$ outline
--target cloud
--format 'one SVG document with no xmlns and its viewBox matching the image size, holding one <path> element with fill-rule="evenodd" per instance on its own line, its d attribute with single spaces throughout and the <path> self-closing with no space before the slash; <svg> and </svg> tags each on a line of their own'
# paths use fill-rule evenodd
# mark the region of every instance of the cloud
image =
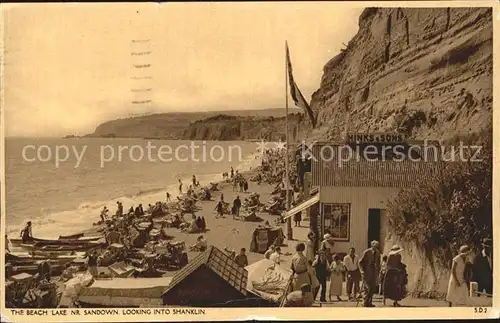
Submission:
<svg viewBox="0 0 500 323">
<path fill-rule="evenodd" d="M 323 67 L 357 31 L 358 18 L 362 9 L 343 6 L 331 3 L 254 3 L 168 3 L 159 5 L 153 3 L 77 4 L 64 4 L 60 3 L 5 6 L 5 106 L 6 134 L 13 136 L 58 136 L 70 133 L 89 133 L 100 123 L 109 119 L 145 112 L 194 111 L 225 109 L 250 109 L 282 105 L 284 86 L 284 40 L 289 42 L 296 79 L 307 99 L 319 86 Z M 154 103 L 150 106 L 140 107 L 129 102 L 143 99 L 152 99 Z M 133 93 L 132 88 L 153 88 L 150 93 Z M 132 51 L 151 51 L 151 55 L 133 56 Z M 132 80 L 133 76 L 152 76 L 151 80 Z M 135 69 L 134 65 L 151 64 L 150 69 Z M 132 43 L 132 39 L 149 39 L 149 43 Z"/>
</svg>

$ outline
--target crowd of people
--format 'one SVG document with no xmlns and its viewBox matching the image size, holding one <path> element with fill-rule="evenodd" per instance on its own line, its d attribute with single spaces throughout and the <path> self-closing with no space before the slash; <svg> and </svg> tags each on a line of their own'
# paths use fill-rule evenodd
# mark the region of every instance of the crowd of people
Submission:
<svg viewBox="0 0 500 323">
<path fill-rule="evenodd" d="M 364 307 L 374 307 L 373 296 L 378 293 L 382 298 L 383 305 L 386 306 L 386 300 L 392 300 L 392 306 L 399 307 L 401 302 L 407 295 L 408 274 L 406 265 L 402 260 L 402 247 L 394 244 L 387 255 L 382 255 L 380 251 L 380 243 L 376 241 L 371 241 L 371 247 L 365 250 L 359 257 L 355 249 L 351 247 L 348 254 L 342 257 L 338 254 L 332 254 L 326 243 L 331 237 L 326 233 L 318 253 L 311 253 L 305 243 L 299 243 L 296 247 L 296 252 L 291 261 L 291 269 L 293 273 L 293 291 L 287 297 L 288 306 L 311 306 L 319 294 L 319 302 L 327 302 L 327 296 L 330 301 L 342 301 L 343 289 L 343 281 L 346 280 L 346 294 L 349 300 L 362 301 Z M 470 301 L 470 282 L 475 281 L 478 285 L 478 294 L 492 297 L 492 240 L 487 238 L 483 240 L 481 252 L 472 259 L 470 246 L 465 245 L 460 248 L 459 253 L 452 261 L 451 271 L 446 298 L 450 306 L 461 306 L 472 305 Z M 264 255 L 278 264 L 280 263 L 280 249 L 273 246 Z M 330 285 L 327 291 L 327 284 L 329 279 Z"/>
</svg>

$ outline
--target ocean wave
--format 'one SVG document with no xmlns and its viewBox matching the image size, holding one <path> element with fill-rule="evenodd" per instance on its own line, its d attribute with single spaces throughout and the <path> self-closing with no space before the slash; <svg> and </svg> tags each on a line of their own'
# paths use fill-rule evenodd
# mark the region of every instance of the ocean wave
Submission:
<svg viewBox="0 0 500 323">
<path fill-rule="evenodd" d="M 27 221 L 32 221 L 33 225 L 33 235 L 40 238 L 52 239 L 56 239 L 61 235 L 67 235 L 77 233 L 88 229 L 96 222 L 100 220 L 100 210 L 105 206 L 110 210 L 110 214 L 115 213 L 117 208 L 116 201 L 122 201 L 125 213 L 131 207 L 135 207 L 141 204 L 146 206 L 150 203 L 153 204 L 158 201 L 165 201 L 165 193 L 169 192 L 174 200 L 178 194 L 178 189 L 177 176 L 169 180 L 165 187 L 158 187 L 150 189 L 140 190 L 135 194 L 118 196 L 106 200 L 90 201 L 86 201 L 79 204 L 76 209 L 68 210 L 55 210 L 48 208 L 41 208 L 39 215 L 29 218 L 23 217 L 22 221 L 12 225 L 8 225 L 6 232 L 10 237 L 17 237 Z M 250 154 L 235 168 L 241 171 L 245 171 L 255 167 L 259 164 L 259 160 L 255 154 Z M 210 174 L 195 174 L 200 183 L 204 185 L 222 180 L 222 174 L 208 173 Z M 192 174 L 179 177 L 184 184 L 184 192 L 191 182 Z"/>
</svg>

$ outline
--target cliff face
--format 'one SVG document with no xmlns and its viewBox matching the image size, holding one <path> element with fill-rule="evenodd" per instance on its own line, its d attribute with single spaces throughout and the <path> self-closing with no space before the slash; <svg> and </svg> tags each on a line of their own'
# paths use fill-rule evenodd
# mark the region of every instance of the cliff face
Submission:
<svg viewBox="0 0 500 323">
<path fill-rule="evenodd" d="M 460 134 L 479 132 L 491 124 L 493 87 L 492 70 L 492 11 L 488 8 L 438 8 L 434 9 L 386 8 L 367 8 L 359 18 L 359 31 L 344 50 L 325 65 L 320 87 L 312 96 L 311 107 L 317 115 L 318 128 L 304 132 L 308 137 L 339 140 L 344 132 L 401 132 L 414 139 L 432 139 L 445 140 Z M 394 242 L 404 247 L 403 260 L 407 265 L 409 277 L 408 290 L 413 294 L 439 297 L 445 295 L 451 267 L 438 262 L 438 255 L 434 253 L 427 255 L 413 243 L 404 243 L 394 236 L 389 235 L 384 245 L 390 248 Z"/>
<path fill-rule="evenodd" d="M 259 137 L 252 137 L 251 134 L 259 134 L 258 128 L 250 131 L 248 136 L 245 136 L 246 128 L 239 130 L 230 128 L 240 124 L 237 120 L 248 120 L 251 115 L 255 120 L 249 124 L 256 124 L 260 120 L 276 117 L 282 117 L 284 114 L 284 109 L 269 109 L 265 110 L 244 110 L 240 111 L 236 110 L 219 112 L 215 111 L 207 112 L 179 113 L 166 113 L 120 119 L 109 121 L 102 124 L 97 127 L 93 134 L 86 135 L 92 137 L 104 137 L 149 138 L 178 139 L 195 139 L 218 140 L 240 140 L 240 133 L 247 138 L 261 138 Z M 222 114 L 229 117 L 227 126 L 222 120 L 211 119 Z M 273 122 L 266 122 L 270 129 Z M 206 124 L 200 121 L 207 119 Z M 245 122 L 241 125 L 245 127 Z"/>
<path fill-rule="evenodd" d="M 262 139 L 272 141 L 285 140 L 285 117 L 278 118 L 272 117 L 240 117 L 224 115 L 219 115 L 191 123 L 184 132 L 182 138 L 192 140 L 233 140 Z M 290 134 L 296 137 L 298 122 L 303 119 L 303 115 L 298 113 L 289 115 L 289 122 Z"/>
<path fill-rule="evenodd" d="M 473 132 L 484 128 L 492 120 L 492 12 L 490 8 L 438 8 L 434 9 L 404 8 L 367 8 L 359 18 L 359 31 L 344 50 L 325 65 L 320 88 L 312 95 L 311 108 L 318 114 L 319 128 L 308 134 L 325 139 L 338 139 L 346 128 L 350 131 L 368 132 L 381 131 L 401 132 L 413 138 L 446 139 L 460 132 Z"/>
</svg>

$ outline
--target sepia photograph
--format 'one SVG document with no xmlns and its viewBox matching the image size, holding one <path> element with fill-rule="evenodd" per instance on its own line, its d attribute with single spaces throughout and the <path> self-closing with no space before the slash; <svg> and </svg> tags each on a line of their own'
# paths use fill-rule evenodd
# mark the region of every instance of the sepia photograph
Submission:
<svg viewBox="0 0 500 323">
<path fill-rule="evenodd" d="M 12 321 L 39 320 L 104 320 L 174 319 L 174 314 L 201 320 L 213 309 L 246 309 L 275 318 L 296 308 L 313 307 L 323 319 L 336 319 L 320 308 L 382 308 L 381 318 L 392 318 L 422 308 L 442 308 L 444 315 L 464 306 L 471 317 L 494 315 L 493 147 L 494 33 L 498 10 L 493 3 L 454 5 L 449 2 L 419 3 L 335 2 L 277 2 L 65 3 L 2 4 L 2 118 L 1 203 L 3 316 Z"/>
</svg>

